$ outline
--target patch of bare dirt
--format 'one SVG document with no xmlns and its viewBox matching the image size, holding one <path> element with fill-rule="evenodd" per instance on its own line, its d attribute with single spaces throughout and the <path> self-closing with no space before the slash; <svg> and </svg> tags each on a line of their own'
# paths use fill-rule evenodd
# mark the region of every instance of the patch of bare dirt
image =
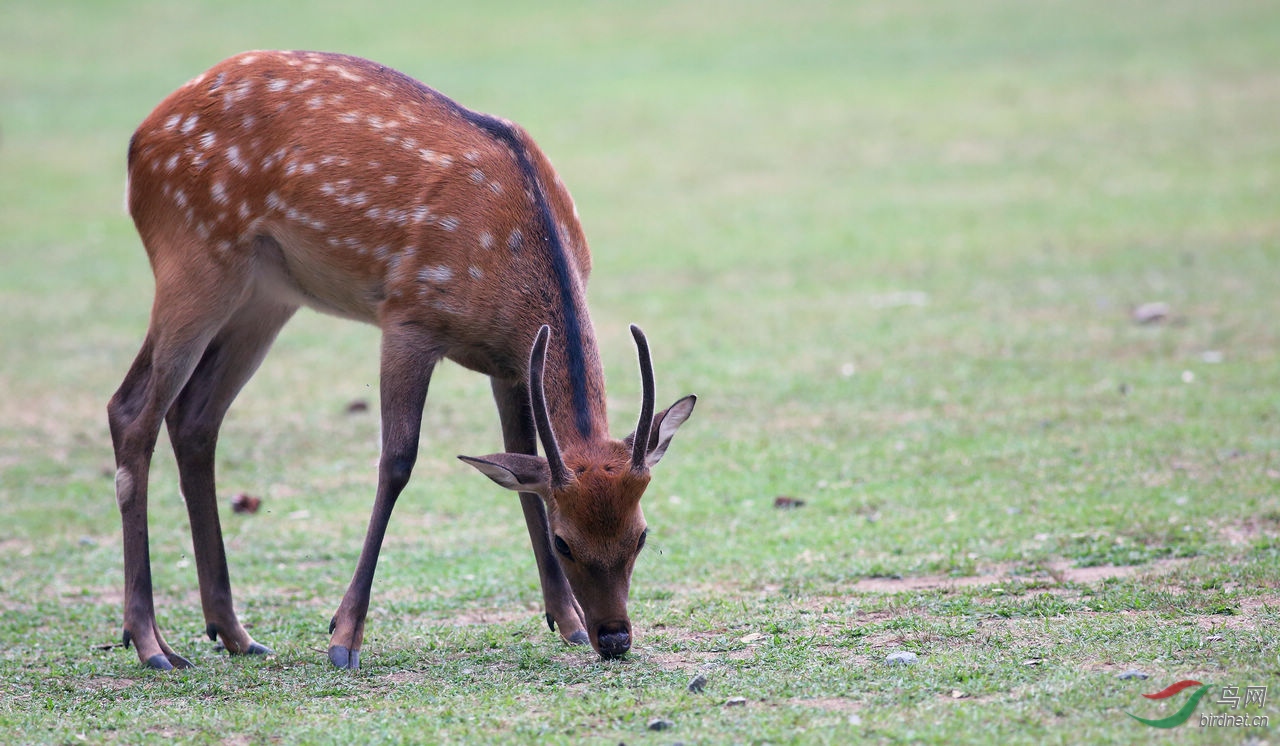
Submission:
<svg viewBox="0 0 1280 746">
<path fill-rule="evenodd" d="M 137 682 L 137 680 L 128 678 L 120 678 L 104 676 L 95 676 L 83 682 L 84 688 L 94 691 L 101 691 L 105 690 L 118 691 L 125 689 Z"/>
<path fill-rule="evenodd" d="M 860 592 L 889 594 L 922 590 L 947 589 L 1003 585 L 1016 582 L 1027 583 L 1061 584 L 1065 583 L 1092 584 L 1115 578 L 1164 575 L 1190 562 L 1190 558 L 1161 560 L 1142 565 L 1074 567 L 1065 562 L 1049 563 L 1042 568 L 1031 572 L 1020 571 L 1012 565 L 996 565 L 989 574 L 970 576 L 955 576 L 933 575 L 892 578 L 867 578 L 854 583 L 853 590 Z"/>
<path fill-rule="evenodd" d="M 817 709 L 828 712 L 847 713 L 853 713 L 864 709 L 865 705 L 854 700 L 840 697 L 823 697 L 819 698 L 794 698 L 786 701 L 788 705 Z"/>
</svg>

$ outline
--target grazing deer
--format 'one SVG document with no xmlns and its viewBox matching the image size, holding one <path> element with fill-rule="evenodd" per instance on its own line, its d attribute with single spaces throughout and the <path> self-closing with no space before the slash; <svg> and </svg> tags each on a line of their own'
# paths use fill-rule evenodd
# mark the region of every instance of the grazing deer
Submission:
<svg viewBox="0 0 1280 746">
<path fill-rule="evenodd" d="M 639 503 L 654 467 L 696 404 L 690 395 L 655 415 L 651 358 L 643 332 L 631 326 L 639 354 L 643 401 L 636 431 L 620 441 L 608 435 L 603 374 L 585 298 L 590 254 L 572 199 L 548 161 L 524 130 L 505 120 L 471 111 L 412 79 L 368 60 L 325 53 L 260 51 L 232 57 L 182 86 L 149 115 L 129 142 L 127 203 L 156 278 L 151 320 L 140 351 L 107 409 L 118 470 L 114 482 L 123 525 L 125 582 L 123 639 L 146 665 L 163 670 L 191 665 L 167 644 L 155 620 L 150 572 L 147 518 L 148 471 L 162 420 L 168 427 L 190 523 L 207 634 L 233 654 L 270 654 L 270 649 L 252 639 L 235 615 L 215 496 L 214 455 L 219 428 L 230 404 L 259 365 L 278 332 L 301 305 L 380 327 L 382 447 L 375 503 L 354 576 L 330 625 L 329 659 L 336 667 L 357 669 L 376 562 L 393 507 L 416 462 L 422 413 L 433 367 L 445 357 L 490 377 L 507 452 L 464 460 L 503 487 L 519 492 L 542 586 L 547 622 L 572 644 L 587 642 L 604 658 L 622 656 L 632 645 L 627 601 L 631 572 L 648 530 Z"/>
</svg>

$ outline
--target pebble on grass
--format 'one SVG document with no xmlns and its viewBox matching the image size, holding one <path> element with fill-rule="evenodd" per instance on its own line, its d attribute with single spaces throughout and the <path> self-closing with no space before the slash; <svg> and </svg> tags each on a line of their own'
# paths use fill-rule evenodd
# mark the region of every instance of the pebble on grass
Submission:
<svg viewBox="0 0 1280 746">
<path fill-rule="evenodd" d="M 1144 680 L 1149 678 L 1148 674 L 1135 669 L 1131 669 L 1116 675 L 1121 680 L 1129 680 L 1133 679 Z"/>
<path fill-rule="evenodd" d="M 703 691 L 708 681 L 706 674 L 699 673 L 690 680 L 687 685 L 687 690 L 694 693 L 699 693 Z"/>
<path fill-rule="evenodd" d="M 911 665 L 917 662 L 918 656 L 914 653 L 906 651 L 899 651 L 890 654 L 885 658 L 885 663 L 889 665 Z"/>
<path fill-rule="evenodd" d="M 661 718 L 656 718 L 649 721 L 647 725 L 648 730 L 657 731 L 667 730 L 675 725 L 672 721 Z"/>
</svg>

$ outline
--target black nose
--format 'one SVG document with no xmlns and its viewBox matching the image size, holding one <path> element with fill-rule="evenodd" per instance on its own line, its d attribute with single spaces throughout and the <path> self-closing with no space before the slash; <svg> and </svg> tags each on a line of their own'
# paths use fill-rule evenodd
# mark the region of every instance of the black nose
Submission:
<svg viewBox="0 0 1280 746">
<path fill-rule="evenodd" d="M 617 658 L 623 656 L 629 651 L 631 640 L 629 625 L 624 622 L 611 622 L 602 625 L 598 628 L 597 635 L 599 653 L 604 658 Z"/>
</svg>

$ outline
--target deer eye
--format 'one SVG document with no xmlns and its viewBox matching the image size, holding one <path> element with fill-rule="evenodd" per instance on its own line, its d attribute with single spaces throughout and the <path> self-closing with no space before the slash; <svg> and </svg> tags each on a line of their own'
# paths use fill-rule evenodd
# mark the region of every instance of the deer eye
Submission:
<svg viewBox="0 0 1280 746">
<path fill-rule="evenodd" d="M 566 559 L 570 560 L 574 559 L 569 547 L 565 541 L 560 536 L 556 535 L 553 539 L 553 543 L 556 551 Z"/>
<path fill-rule="evenodd" d="M 638 541 L 637 551 L 636 549 L 637 555 L 644 547 L 647 539 L 648 529 L 645 529 L 641 534 Z"/>
</svg>

